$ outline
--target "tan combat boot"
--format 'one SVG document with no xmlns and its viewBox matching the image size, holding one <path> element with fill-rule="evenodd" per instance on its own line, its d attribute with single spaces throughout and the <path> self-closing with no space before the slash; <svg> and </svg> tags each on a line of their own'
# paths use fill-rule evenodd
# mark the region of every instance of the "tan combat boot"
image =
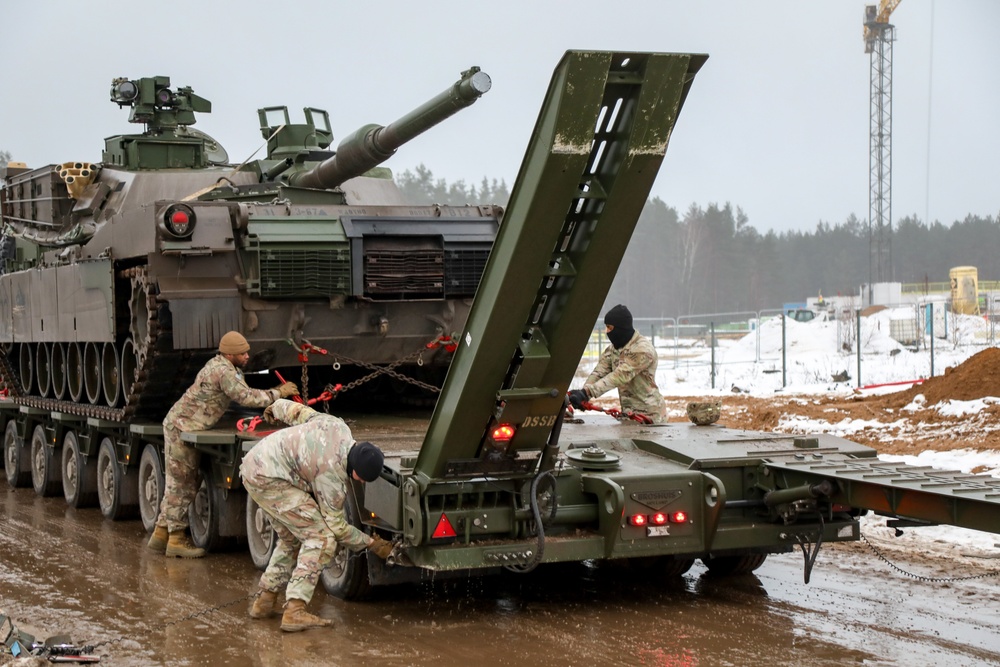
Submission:
<svg viewBox="0 0 1000 667">
<path fill-rule="evenodd" d="M 297 599 L 289 599 L 286 604 L 281 623 L 281 630 L 288 632 L 295 632 L 317 627 L 328 627 L 333 625 L 332 621 L 318 617 L 306 611 L 306 604 L 303 600 Z"/>
<path fill-rule="evenodd" d="M 157 525 L 154 530 L 147 544 L 147 548 L 160 554 L 164 554 L 166 550 L 168 541 L 168 531 L 166 527 Z"/>
<path fill-rule="evenodd" d="M 256 619 L 262 619 L 270 617 L 272 615 L 277 596 L 277 592 L 262 590 L 255 599 L 249 613 L 250 617 Z"/>
<path fill-rule="evenodd" d="M 197 547 L 191 542 L 189 537 L 181 530 L 176 532 L 170 532 L 165 552 L 166 557 L 195 558 L 201 558 L 206 554 L 205 550 Z"/>
</svg>

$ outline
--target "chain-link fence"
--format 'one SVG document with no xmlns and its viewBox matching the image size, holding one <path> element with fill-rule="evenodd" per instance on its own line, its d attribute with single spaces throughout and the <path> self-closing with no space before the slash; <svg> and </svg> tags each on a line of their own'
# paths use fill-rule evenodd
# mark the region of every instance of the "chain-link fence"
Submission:
<svg viewBox="0 0 1000 667">
<path fill-rule="evenodd" d="M 856 387 L 923 379 L 944 373 L 946 365 L 999 343 L 1000 306 L 986 314 L 953 312 L 948 301 L 920 301 L 861 309 L 851 307 L 816 309 L 803 308 L 697 314 L 678 317 L 634 318 L 635 329 L 652 340 L 660 356 L 659 372 L 669 371 L 674 380 L 715 389 L 741 389 L 734 381 L 779 389 L 798 384 L 843 383 Z M 597 322 L 580 366 L 592 365 L 609 342 L 602 321 Z"/>
</svg>

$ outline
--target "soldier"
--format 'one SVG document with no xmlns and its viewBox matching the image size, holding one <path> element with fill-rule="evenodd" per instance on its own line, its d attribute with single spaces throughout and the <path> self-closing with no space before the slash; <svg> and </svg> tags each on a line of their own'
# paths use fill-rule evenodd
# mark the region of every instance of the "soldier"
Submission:
<svg viewBox="0 0 1000 667">
<path fill-rule="evenodd" d="M 264 411 L 267 422 L 280 421 L 293 426 L 269 435 L 256 444 L 244 458 L 239 471 L 244 485 L 251 497 L 270 518 L 278 540 L 267 568 L 260 580 L 260 592 L 248 613 L 252 618 L 261 619 L 271 616 L 279 589 L 286 586 L 286 600 L 280 630 L 291 632 L 332 625 L 331 621 L 320 618 L 306 611 L 321 573 L 332 559 L 338 544 L 353 551 L 368 549 L 384 560 L 391 552 L 393 544 L 377 536 L 369 536 L 349 523 L 343 509 L 350 478 L 359 482 L 373 482 L 382 471 L 384 456 L 380 449 L 368 442 L 356 443 L 348 426 L 339 418 L 318 412 L 305 405 L 280 399 Z"/>
<path fill-rule="evenodd" d="M 163 422 L 165 470 L 165 490 L 155 528 L 147 544 L 149 549 L 170 557 L 197 558 L 204 556 L 205 550 L 194 546 L 185 532 L 188 526 L 188 508 L 196 495 L 200 453 L 191 445 L 181 441 L 181 432 L 204 430 L 213 427 L 226 411 L 232 400 L 246 407 L 265 407 L 280 398 L 299 394 L 295 383 L 286 382 L 273 389 L 259 390 L 247 387 L 241 370 L 249 361 L 249 343 L 239 332 L 231 331 L 222 336 L 219 346 L 219 354 L 209 361 L 199 373 L 194 383 L 174 405 Z"/>
<path fill-rule="evenodd" d="M 583 403 L 599 396 L 614 388 L 618 388 L 622 412 L 645 415 L 655 423 L 666 422 L 666 404 L 654 380 L 659 358 L 650 340 L 634 330 L 632 314 L 625 305 L 618 304 L 605 315 L 606 332 L 611 343 L 602 353 L 595 368 L 586 381 L 583 388 L 569 392 L 569 399 L 574 408 L 581 409 Z"/>
</svg>

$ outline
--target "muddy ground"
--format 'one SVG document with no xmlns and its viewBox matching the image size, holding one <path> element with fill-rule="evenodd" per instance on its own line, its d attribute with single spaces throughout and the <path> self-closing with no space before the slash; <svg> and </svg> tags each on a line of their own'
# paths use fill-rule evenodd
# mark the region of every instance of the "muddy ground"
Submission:
<svg viewBox="0 0 1000 667">
<path fill-rule="evenodd" d="M 367 603 L 345 603 L 318 590 L 309 608 L 336 623 L 333 629 L 290 634 L 280 632 L 278 618 L 255 622 L 245 614 L 259 575 L 244 552 L 213 554 L 202 560 L 165 559 L 144 549 L 145 535 L 140 521 L 109 522 L 95 509 L 73 510 L 57 498 L 37 498 L 31 489 L 0 489 L 0 607 L 39 637 L 65 631 L 78 643 L 96 643 L 106 665 L 656 665 L 665 667 L 731 665 L 1000 665 L 999 549 L 973 553 L 955 544 L 898 540 L 889 528 L 869 526 L 864 535 L 885 557 L 880 559 L 864 542 L 824 546 L 806 585 L 801 552 L 773 556 L 753 575 L 714 578 L 699 562 L 684 576 L 671 579 L 597 563 L 540 568 L 531 574 L 439 581 L 382 589 Z M 991 405 L 977 415 L 946 419 L 932 410 L 903 411 L 922 392 L 930 405 L 948 397 L 961 400 L 1000 395 L 1000 351 L 989 351 L 923 386 L 889 395 L 824 397 L 778 395 L 760 399 L 738 394 L 724 398 L 721 423 L 734 428 L 794 431 L 795 415 L 836 424 L 845 418 L 870 420 L 872 426 L 851 438 L 886 452 L 914 454 L 924 449 L 997 448 L 998 407 Z M 399 414 L 352 419 L 356 437 L 413 449 L 419 444 L 427 415 Z M 669 399 L 673 420 L 682 422 L 689 397 Z"/>
</svg>

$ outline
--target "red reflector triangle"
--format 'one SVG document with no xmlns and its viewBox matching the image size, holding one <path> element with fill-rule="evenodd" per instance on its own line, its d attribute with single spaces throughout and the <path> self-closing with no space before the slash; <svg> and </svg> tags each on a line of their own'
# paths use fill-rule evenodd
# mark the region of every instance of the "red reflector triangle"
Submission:
<svg viewBox="0 0 1000 667">
<path fill-rule="evenodd" d="M 432 535 L 433 538 L 439 538 L 454 537 L 457 535 L 451 523 L 443 512 L 441 517 Z"/>
</svg>

